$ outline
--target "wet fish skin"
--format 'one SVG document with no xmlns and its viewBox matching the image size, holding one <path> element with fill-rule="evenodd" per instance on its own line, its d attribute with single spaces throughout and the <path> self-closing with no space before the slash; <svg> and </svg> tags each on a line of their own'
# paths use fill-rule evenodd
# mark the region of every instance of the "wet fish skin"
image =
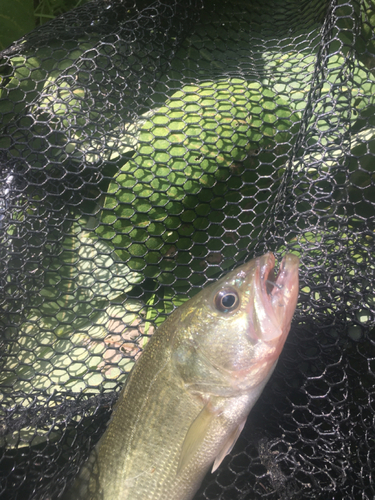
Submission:
<svg viewBox="0 0 375 500">
<path fill-rule="evenodd" d="M 271 375 L 288 334 L 298 298 L 298 257 L 288 253 L 283 260 L 276 281 L 273 276 L 274 256 L 270 252 L 245 264 L 204 289 L 173 312 L 152 337 L 130 375 L 117 403 L 108 427 L 65 499 L 77 500 L 191 500 L 210 467 L 216 468 L 233 446 L 242 430 L 248 415 Z"/>
</svg>

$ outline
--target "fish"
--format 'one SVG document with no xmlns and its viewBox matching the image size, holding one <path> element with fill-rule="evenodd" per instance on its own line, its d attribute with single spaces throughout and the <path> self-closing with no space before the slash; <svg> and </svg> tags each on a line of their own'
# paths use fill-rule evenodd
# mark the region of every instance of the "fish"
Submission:
<svg viewBox="0 0 375 500">
<path fill-rule="evenodd" d="M 153 335 L 132 370 L 116 404 L 107 429 L 90 455 L 65 499 L 78 500 L 192 500 L 208 470 L 216 471 L 226 455 L 230 453 L 245 425 L 248 415 L 271 376 L 288 335 L 297 304 L 299 289 L 299 257 L 288 252 L 280 262 L 279 271 L 275 274 L 275 257 L 271 252 L 240 266 L 223 277 L 205 287 L 196 295 L 181 305 L 164 321 Z"/>
</svg>

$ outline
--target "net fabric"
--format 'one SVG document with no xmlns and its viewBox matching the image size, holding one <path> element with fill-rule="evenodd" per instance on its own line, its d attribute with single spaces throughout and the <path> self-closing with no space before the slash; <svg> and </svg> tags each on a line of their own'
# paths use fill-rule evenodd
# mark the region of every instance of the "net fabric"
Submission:
<svg viewBox="0 0 375 500">
<path fill-rule="evenodd" d="M 0 108 L 2 115 L 0 150 L 2 184 L 0 197 L 2 338 L 1 343 L 1 494 L 6 498 L 57 498 L 75 475 L 104 429 L 117 395 L 148 336 L 172 309 L 210 280 L 252 256 L 270 249 L 280 255 L 288 249 L 300 254 L 302 260 L 300 301 L 295 320 L 274 376 L 250 416 L 244 432 L 231 455 L 214 474 L 207 477 L 196 499 L 298 498 L 343 499 L 373 499 L 374 412 L 373 407 L 374 351 L 374 178 L 374 6 L 369 1 L 307 2 L 226 2 L 169 0 L 154 2 L 92 2 L 32 32 L 2 53 Z"/>
</svg>

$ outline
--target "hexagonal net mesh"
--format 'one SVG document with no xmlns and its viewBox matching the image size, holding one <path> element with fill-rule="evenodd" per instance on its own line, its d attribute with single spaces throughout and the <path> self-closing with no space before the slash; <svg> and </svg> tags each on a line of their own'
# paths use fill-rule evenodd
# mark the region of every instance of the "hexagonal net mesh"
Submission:
<svg viewBox="0 0 375 500">
<path fill-rule="evenodd" d="M 373 0 L 234 0 L 122 0 L 98 0 L 72 11 L 34 31 L 2 52 L 0 61 L 1 165 L 0 207 L 1 317 L 0 497 L 10 499 L 57 499 L 73 478 L 106 427 L 116 396 L 153 329 L 176 307 L 226 270 L 270 249 L 279 257 L 288 250 L 301 256 L 301 293 L 292 329 L 274 375 L 249 418 L 244 431 L 231 454 L 214 474 L 209 474 L 195 498 L 199 500 L 280 499 L 371 499 L 375 497 L 374 363 L 375 205 L 375 8 Z"/>
</svg>

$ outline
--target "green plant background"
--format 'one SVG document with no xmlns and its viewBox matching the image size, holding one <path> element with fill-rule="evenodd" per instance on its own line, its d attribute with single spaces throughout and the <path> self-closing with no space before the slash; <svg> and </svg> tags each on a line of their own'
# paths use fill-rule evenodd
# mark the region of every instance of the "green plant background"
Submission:
<svg viewBox="0 0 375 500">
<path fill-rule="evenodd" d="M 279 44 L 268 38 L 256 48 L 261 56 L 262 78 L 240 76 L 237 68 L 245 66 L 255 38 L 241 32 L 234 4 L 228 2 L 227 24 L 205 20 L 182 44 L 168 69 L 155 85 L 152 103 L 127 127 L 107 128 L 99 135 L 89 86 L 61 78 L 66 69 L 74 64 L 77 74 L 82 74 L 82 53 L 86 57 L 98 39 L 90 34 L 67 44 L 34 47 L 7 58 L 13 73 L 0 75 L 0 112 L 3 127 L 8 125 L 15 143 L 10 149 L 14 159 L 24 158 L 25 129 L 30 150 L 43 151 L 42 137 L 49 141 L 49 157 L 62 164 L 67 153 L 71 163 L 101 164 L 107 182 L 100 185 L 100 203 L 93 208 L 94 193 L 74 216 L 75 224 L 64 227 L 64 238 L 58 251 L 47 246 L 40 267 L 45 270 L 44 288 L 33 297 L 31 309 L 4 332 L 11 350 L 0 375 L 0 386 L 14 406 L 13 394 L 42 390 L 45 395 L 66 389 L 72 392 L 113 390 L 131 368 L 138 349 L 144 346 L 150 333 L 178 306 L 207 278 L 233 266 L 248 250 L 261 233 L 262 223 L 277 192 L 301 124 L 315 68 L 319 25 L 302 33 L 304 45 L 295 47 L 295 39 L 281 36 Z M 374 175 L 375 129 L 374 44 L 366 26 L 375 25 L 370 1 L 363 2 L 363 36 L 354 41 L 349 36 L 354 29 L 345 9 L 346 0 L 340 0 L 340 21 L 326 66 L 327 75 L 312 117 L 322 116 L 309 140 L 319 142 L 320 132 L 330 143 L 330 154 L 325 156 L 325 145 L 302 158 L 296 155 L 291 169 L 302 200 L 298 202 L 297 235 L 292 231 L 285 236 L 291 250 L 299 254 L 303 252 L 323 267 L 321 245 L 338 256 L 342 244 L 351 249 L 352 261 L 364 266 L 365 257 L 357 251 L 359 245 L 369 253 L 374 240 L 367 234 L 356 236 L 356 228 L 375 213 Z M 40 24 L 88 1 L 85 0 L 0 0 L 0 51 Z M 11 215 L 16 224 L 9 224 L 6 241 L 17 241 L 18 227 L 38 238 L 43 209 L 36 196 L 35 203 L 21 200 Z M 340 129 L 324 117 L 331 112 L 330 93 L 332 89 L 350 100 L 351 154 L 348 164 L 338 137 L 346 137 L 348 121 L 340 121 Z M 323 227 L 318 232 L 308 216 L 319 195 L 318 217 L 350 216 L 348 231 L 333 235 Z M 13 116 L 21 116 L 26 106 L 28 114 L 42 118 L 29 128 L 12 126 Z M 360 325 L 369 322 L 368 306 L 359 308 L 356 322 L 348 336 L 361 336 Z M 354 42 L 358 56 L 344 87 L 342 76 L 347 68 L 347 49 Z M 27 156 L 35 171 L 45 169 L 48 175 L 54 175 L 35 152 Z M 322 290 L 305 287 L 301 292 L 312 297 L 316 304 L 324 299 Z M 331 198 L 324 195 L 331 189 L 325 174 L 340 187 Z M 21 430 L 24 443 L 29 443 L 33 428 Z M 30 275 L 39 269 L 31 258 L 26 264 Z M 0 138 L 0 148 L 9 148 L 9 133 Z M 19 440 L 17 432 L 6 439 L 11 447 Z M 47 120 L 58 134 L 51 134 L 43 125 Z M 368 293 L 367 305 L 372 308 L 374 294 Z M 111 107 L 98 116 L 111 116 Z M 342 305 L 330 301 L 332 309 Z M 258 23 L 267 26 L 267 17 Z M 278 254 L 287 249 L 279 246 Z M 29 402 L 19 399 L 20 406 Z"/>
<path fill-rule="evenodd" d="M 24 35 L 29 32 L 37 26 L 43 24 L 61 14 L 87 2 L 89 0 L 0 0 L 0 51 L 9 46 L 12 42 L 20 38 Z"/>
</svg>

